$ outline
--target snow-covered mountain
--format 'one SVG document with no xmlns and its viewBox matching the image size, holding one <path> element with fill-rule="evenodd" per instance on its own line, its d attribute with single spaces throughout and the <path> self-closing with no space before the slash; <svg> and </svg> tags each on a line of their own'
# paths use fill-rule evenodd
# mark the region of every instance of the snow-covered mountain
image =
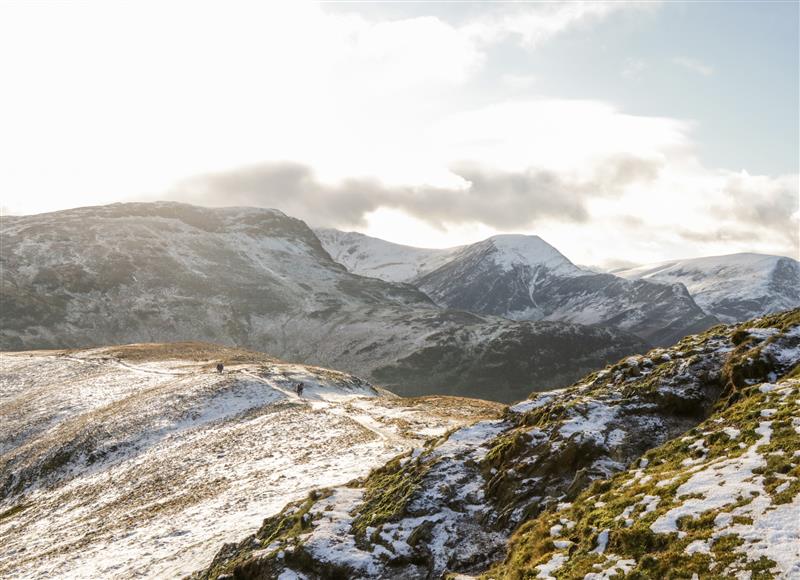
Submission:
<svg viewBox="0 0 800 580">
<path fill-rule="evenodd" d="M 1 298 L 0 319 L 0 348 L 8 350 L 97 346 L 122 343 L 197 340 L 249 347 L 289 360 L 335 368 L 362 376 L 402 394 L 459 393 L 506 401 L 517 399 L 531 390 L 565 385 L 596 366 L 646 348 L 645 342 L 623 331 L 570 324 L 514 322 L 502 318 L 442 309 L 415 287 L 352 274 L 332 259 L 307 224 L 274 210 L 250 208 L 202 208 L 178 203 L 134 203 L 85 208 L 31 216 L 3 217 L 0 235 Z"/>
<path fill-rule="evenodd" d="M 257 531 L 265 515 L 277 513 L 286 503 L 303 498 L 315 487 L 344 484 L 395 456 L 466 423 L 499 414 L 497 403 L 442 397 L 401 399 L 349 375 L 324 369 L 284 363 L 258 353 L 195 343 L 134 345 L 78 351 L 45 351 L 1 353 L 0 413 L 0 576 L 7 578 L 176 578 L 208 565 L 220 545 Z M 302 399 L 293 392 L 296 381 L 305 383 Z M 215 371 L 217 361 L 226 364 L 222 375 Z"/>
<path fill-rule="evenodd" d="M 618 577 L 649 578 L 794 578 L 800 576 L 800 418 L 800 309 L 730 327 L 720 326 L 641 356 L 630 357 L 589 375 L 568 389 L 538 395 L 509 408 L 502 418 L 480 421 L 397 457 L 369 475 L 346 485 L 322 488 L 267 519 L 256 533 L 222 548 L 210 566 L 192 576 L 196 579 L 242 578 L 357 578 L 424 579 L 448 577 L 602 579 Z"/>
<path fill-rule="evenodd" d="M 435 269 L 447 262 L 460 248 L 438 249 L 420 248 L 397 244 L 355 232 L 345 232 L 333 229 L 314 229 L 325 249 L 335 261 L 343 265 L 351 272 L 359 275 L 373 277 L 392 282 L 409 282 L 423 274 Z"/>
<path fill-rule="evenodd" d="M 641 279 L 673 283 L 681 283 L 685 285 L 697 304 L 707 312 L 726 322 L 738 322 L 754 317 L 800 306 L 800 262 L 789 257 L 749 253 L 726 255 L 664 262 L 613 272 L 619 276 L 630 279 Z"/>
<path fill-rule="evenodd" d="M 502 235 L 466 247 L 456 252 L 446 264 L 414 280 L 415 284 L 440 305 L 519 320 L 546 320 L 615 326 L 634 333 L 653 344 L 670 344 L 690 333 L 705 329 L 718 321 L 698 308 L 683 285 L 639 280 L 628 280 L 609 274 L 598 274 L 579 268 L 538 236 Z"/>
</svg>

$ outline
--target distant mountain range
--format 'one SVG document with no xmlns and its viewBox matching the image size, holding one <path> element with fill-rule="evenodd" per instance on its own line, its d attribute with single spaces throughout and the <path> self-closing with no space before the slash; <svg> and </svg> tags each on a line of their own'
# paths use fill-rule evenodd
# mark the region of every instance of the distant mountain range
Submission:
<svg viewBox="0 0 800 580">
<path fill-rule="evenodd" d="M 518 320 L 545 320 L 614 326 L 631 332 L 653 344 L 669 344 L 690 333 L 705 329 L 719 321 L 695 304 L 685 287 L 679 284 L 624 279 L 611 274 L 595 273 L 574 265 L 556 249 L 537 236 L 501 235 L 467 246 L 445 250 L 423 250 L 392 244 L 357 234 L 334 234 L 327 230 L 320 236 L 324 247 L 355 273 L 411 283 L 423 291 L 441 306 Z"/>
<path fill-rule="evenodd" d="M 758 254 L 738 254 L 674 261 L 603 273 L 577 266 L 538 236 L 499 235 L 471 245 L 447 249 L 423 249 L 395 244 L 360 234 L 320 229 L 321 243 L 331 255 L 352 272 L 381 279 L 414 284 L 441 305 L 520 320 L 551 320 L 610 325 L 628 330 L 655 344 L 670 344 L 682 336 L 720 321 L 731 323 L 800 306 L 800 263 L 792 258 Z"/>
<path fill-rule="evenodd" d="M 698 305 L 721 320 L 729 323 L 800 306 L 800 262 L 787 257 L 749 253 L 735 254 L 665 262 L 613 272 L 619 277 L 684 284 Z"/>
<path fill-rule="evenodd" d="M 364 236 L 327 230 L 315 233 L 307 225 L 276 210 L 249 208 L 204 208 L 169 202 L 104 205 L 30 216 L 4 216 L 0 236 L 1 289 L 0 348 L 8 350 L 77 347 L 125 343 L 201 340 L 253 348 L 293 361 L 330 367 L 357 374 L 401 394 L 452 393 L 512 402 L 528 392 L 562 386 L 601 364 L 655 345 L 666 344 L 717 323 L 717 318 L 699 308 L 682 282 L 634 279 L 582 270 L 537 236 L 498 236 L 467 246 L 446 250 L 415 249 Z M 760 302 L 765 307 L 797 302 L 796 289 L 788 282 L 774 288 L 773 302 Z"/>
<path fill-rule="evenodd" d="M 307 225 L 276 210 L 245 208 L 210 209 L 175 203 L 135 203 L 86 208 L 24 217 L 3 217 L 0 235 L 0 265 L 3 269 L 0 317 L 0 349 L 64 348 L 139 342 L 202 340 L 254 348 L 293 361 L 322 365 L 358 374 L 401 394 L 449 393 L 512 401 L 534 388 L 539 390 L 566 384 L 590 369 L 648 346 L 639 338 L 620 329 L 551 322 L 517 322 L 498 317 L 440 308 L 415 286 L 356 275 L 332 259 Z"/>
</svg>

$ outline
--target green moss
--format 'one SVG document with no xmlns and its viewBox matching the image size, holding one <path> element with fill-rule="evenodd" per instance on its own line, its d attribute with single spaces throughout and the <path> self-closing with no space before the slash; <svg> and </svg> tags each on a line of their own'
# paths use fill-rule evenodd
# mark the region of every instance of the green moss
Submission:
<svg viewBox="0 0 800 580">
<path fill-rule="evenodd" d="M 306 499 L 288 505 L 277 515 L 266 519 L 256 534 L 237 544 L 226 544 L 207 569 L 195 577 L 206 579 L 214 579 L 222 575 L 232 574 L 236 577 L 248 577 L 249 570 L 257 569 L 262 576 L 270 576 L 262 568 L 270 569 L 275 564 L 270 559 L 260 558 L 257 563 L 251 560 L 254 551 L 268 546 L 279 539 L 282 547 L 292 546 L 292 554 L 300 548 L 299 536 L 311 527 L 310 509 L 317 503 L 330 495 L 330 490 L 315 490 L 310 493 Z"/>
<path fill-rule="evenodd" d="M 703 578 L 725 578 L 728 570 L 751 570 L 753 577 L 771 578 L 775 563 L 767 559 L 751 562 L 742 548 L 743 542 L 736 534 L 727 534 L 714 539 L 715 523 L 720 513 L 733 511 L 752 502 L 754 495 L 741 496 L 725 506 L 678 519 L 676 523 L 681 534 L 657 534 L 649 528 L 656 519 L 687 500 L 689 496 L 676 497 L 678 487 L 691 477 L 683 461 L 698 456 L 696 441 L 703 440 L 706 449 L 703 463 L 740 456 L 762 437 L 755 431 L 761 422 L 771 422 L 771 438 L 769 444 L 758 446 L 766 464 L 759 472 L 763 475 L 764 487 L 775 503 L 791 501 L 800 491 L 800 460 L 793 453 L 800 448 L 800 436 L 792 423 L 800 397 L 796 388 L 792 394 L 773 392 L 762 393 L 757 384 L 741 388 L 739 399 L 686 434 L 646 453 L 649 465 L 634 479 L 634 471 L 622 472 L 609 479 L 595 482 L 564 509 L 548 511 L 520 527 L 511 540 L 506 560 L 487 571 L 486 578 L 524 578 L 537 576 L 536 566 L 549 561 L 557 551 L 549 532 L 551 527 L 566 520 L 576 523 L 570 530 L 565 527 L 558 538 L 571 541 L 568 560 L 555 574 L 559 578 L 576 578 L 611 567 L 613 563 L 594 553 L 599 530 L 609 530 L 608 552 L 636 563 L 628 578 L 691 578 L 694 573 Z M 709 542 L 711 554 L 699 553 L 685 554 L 686 547 L 695 540 Z M 656 496 L 660 499 L 652 513 L 643 514 L 645 496 Z M 734 515 L 733 524 L 752 525 L 752 517 Z M 739 435 L 734 437 L 723 431 L 727 427 L 737 427 Z M 763 417 L 762 410 L 774 408 L 774 413 Z"/>
<path fill-rule="evenodd" d="M 410 460 L 407 455 L 394 459 L 382 467 L 374 471 L 364 480 L 363 485 L 365 490 L 363 500 L 353 521 L 352 529 L 357 538 L 363 539 L 367 527 L 374 526 L 400 518 L 406 511 L 407 505 L 413 494 L 418 488 L 423 477 L 433 465 L 433 461 Z"/>
<path fill-rule="evenodd" d="M 330 496 L 330 490 L 317 490 L 310 492 L 305 500 L 293 504 L 290 509 L 285 509 L 277 516 L 264 521 L 256 536 L 259 540 L 262 546 L 267 546 L 277 539 L 287 541 L 298 536 L 307 530 L 311 526 L 310 509 L 319 501 Z"/>
<path fill-rule="evenodd" d="M 782 333 L 796 326 L 800 325 L 800 308 L 786 311 L 770 315 L 743 323 L 738 327 L 739 329 L 750 328 L 778 328 Z"/>
</svg>

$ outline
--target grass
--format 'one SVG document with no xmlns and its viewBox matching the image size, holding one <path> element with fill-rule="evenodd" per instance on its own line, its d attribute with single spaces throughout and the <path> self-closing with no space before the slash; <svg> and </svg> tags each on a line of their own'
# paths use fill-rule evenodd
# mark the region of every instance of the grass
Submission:
<svg viewBox="0 0 800 580">
<path fill-rule="evenodd" d="M 751 503 L 755 496 L 740 496 L 722 507 L 679 519 L 676 523 L 681 535 L 654 533 L 649 527 L 656 519 L 689 498 L 676 498 L 677 488 L 691 477 L 682 461 L 703 456 L 691 445 L 702 438 L 707 450 L 702 463 L 735 458 L 761 438 L 755 429 L 765 420 L 771 421 L 772 435 L 769 443 L 758 447 L 766 465 L 754 471 L 754 477 L 762 476 L 763 488 L 775 505 L 791 502 L 800 492 L 800 460 L 794 453 L 800 450 L 800 436 L 793 422 L 800 399 L 797 387 L 791 395 L 774 396 L 760 391 L 758 382 L 766 381 L 770 373 L 799 378 L 798 366 L 787 370 L 761 354 L 764 346 L 781 339 L 782 333 L 800 323 L 800 309 L 745 324 L 728 332 L 735 349 L 729 353 L 719 378 L 724 395 L 714 407 L 711 416 L 683 435 L 644 453 L 649 465 L 639 470 L 631 468 L 608 479 L 592 483 L 571 504 L 560 509 L 552 507 L 520 526 L 510 540 L 506 559 L 487 570 L 485 578 L 529 578 L 538 575 L 538 566 L 548 562 L 558 552 L 568 555 L 568 561 L 554 573 L 557 578 L 579 578 L 611 567 L 613 562 L 594 552 L 600 531 L 609 530 L 607 553 L 635 562 L 626 578 L 648 579 L 659 578 L 728 578 L 732 569 L 751 572 L 753 578 L 773 578 L 775 563 L 765 557 L 748 561 L 742 538 L 730 533 L 713 538 L 716 517 Z M 702 359 L 707 340 L 720 337 L 719 326 L 697 337 L 687 338 L 672 350 L 683 350 L 683 360 L 695 363 Z M 624 387 L 629 395 L 677 372 L 679 362 L 673 359 L 654 366 L 649 376 Z M 608 367 L 604 374 L 589 377 L 594 383 L 586 394 L 626 378 L 626 361 Z M 494 469 L 501 470 L 516 446 L 512 437 L 499 439 L 491 456 Z M 561 413 L 547 405 L 535 410 L 521 421 L 528 425 L 544 425 Z M 779 328 L 781 332 L 760 343 L 749 338 L 746 328 Z M 685 553 L 686 546 L 699 539 L 708 543 L 711 553 Z M 653 512 L 643 514 L 645 495 L 660 498 Z M 732 524 L 753 525 L 749 515 L 733 515 Z M 725 433 L 725 426 L 740 430 L 737 438 Z M 570 541 L 569 547 L 556 548 L 555 540 Z M 554 538 L 550 528 L 561 525 L 562 533 Z M 761 412 L 770 407 L 776 412 L 766 419 Z"/>
</svg>

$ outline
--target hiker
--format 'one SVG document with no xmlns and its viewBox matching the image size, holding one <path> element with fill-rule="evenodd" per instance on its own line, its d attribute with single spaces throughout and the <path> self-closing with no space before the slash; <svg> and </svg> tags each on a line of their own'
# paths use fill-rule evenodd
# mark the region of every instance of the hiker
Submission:
<svg viewBox="0 0 800 580">
<path fill-rule="evenodd" d="M 295 390 L 298 397 L 302 397 L 303 393 L 304 386 L 302 382 L 298 382 L 297 384 L 296 382 Z"/>
<path fill-rule="evenodd" d="M 221 363 L 217 363 L 216 368 L 217 372 L 221 374 L 223 371 L 224 367 L 223 363 L 219 362 Z"/>
</svg>

